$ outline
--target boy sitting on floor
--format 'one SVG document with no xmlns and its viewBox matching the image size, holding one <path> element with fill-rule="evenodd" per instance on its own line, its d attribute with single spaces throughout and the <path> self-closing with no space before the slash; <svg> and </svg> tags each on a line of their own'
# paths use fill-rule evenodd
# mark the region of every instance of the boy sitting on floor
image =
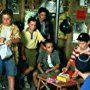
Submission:
<svg viewBox="0 0 90 90">
<path fill-rule="evenodd" d="M 37 85 L 37 81 L 35 77 L 36 76 L 39 74 L 44 74 L 57 75 L 60 71 L 59 72 L 60 61 L 58 53 L 56 50 L 53 50 L 53 42 L 49 39 L 50 40 L 46 40 L 45 45 L 45 50 L 44 50 L 41 52 L 40 52 L 37 62 L 38 66 L 37 64 L 38 70 L 38 74 L 36 71 L 33 76 L 34 76 L 34 81 L 35 85 Z"/>
</svg>

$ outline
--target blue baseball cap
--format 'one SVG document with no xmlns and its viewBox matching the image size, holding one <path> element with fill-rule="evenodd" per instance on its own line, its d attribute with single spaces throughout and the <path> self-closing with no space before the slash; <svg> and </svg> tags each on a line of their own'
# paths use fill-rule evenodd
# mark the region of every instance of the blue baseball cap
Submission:
<svg viewBox="0 0 90 90">
<path fill-rule="evenodd" d="M 76 68 L 80 71 L 84 73 L 85 72 L 90 72 L 90 57 L 86 54 L 82 53 L 84 54 L 80 54 L 76 59 L 75 65 L 76 63 Z"/>
</svg>

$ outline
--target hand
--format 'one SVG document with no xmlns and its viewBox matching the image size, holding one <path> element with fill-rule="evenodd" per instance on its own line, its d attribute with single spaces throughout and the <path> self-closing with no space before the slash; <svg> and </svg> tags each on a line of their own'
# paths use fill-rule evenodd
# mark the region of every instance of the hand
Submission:
<svg viewBox="0 0 90 90">
<path fill-rule="evenodd" d="M 6 40 L 6 45 L 9 46 L 13 43 L 11 42 L 13 41 L 9 40 L 7 42 Z"/>
<path fill-rule="evenodd" d="M 57 69 L 56 71 L 55 69 L 55 73 L 59 73 L 61 71 Z"/>
<path fill-rule="evenodd" d="M 65 67 L 62 69 L 62 72 L 67 72 L 68 69 Z"/>
<path fill-rule="evenodd" d="M 4 37 L 0 37 L 0 42 L 4 42 L 6 38 Z"/>
<path fill-rule="evenodd" d="M 22 55 L 22 61 L 25 61 L 26 59 L 25 55 Z"/>
<path fill-rule="evenodd" d="M 74 78 L 76 78 L 78 76 L 78 72 L 73 72 L 75 73 L 71 76 Z"/>
<path fill-rule="evenodd" d="M 51 70 L 49 68 L 48 71 L 47 69 L 45 73 L 49 73 Z"/>
<path fill-rule="evenodd" d="M 47 38 L 50 39 L 50 33 Z"/>
<path fill-rule="evenodd" d="M 42 43 L 40 47 L 42 50 L 46 50 L 46 48 Z"/>
</svg>

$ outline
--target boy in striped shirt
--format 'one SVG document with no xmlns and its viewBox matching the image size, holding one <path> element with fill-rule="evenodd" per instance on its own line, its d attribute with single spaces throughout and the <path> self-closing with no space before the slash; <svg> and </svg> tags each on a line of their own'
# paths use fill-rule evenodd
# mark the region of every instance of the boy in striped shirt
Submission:
<svg viewBox="0 0 90 90">
<path fill-rule="evenodd" d="M 78 37 L 77 39 L 78 41 L 78 46 L 74 48 L 73 52 L 72 53 L 71 57 L 67 64 L 68 65 L 61 70 L 64 72 L 68 71 L 68 70 L 70 66 L 71 65 L 75 67 L 75 61 L 76 59 L 79 55 L 80 54 L 85 53 L 86 54 L 90 54 L 90 50 L 89 46 L 90 38 L 89 34 L 85 33 L 81 33 Z M 78 74 L 78 70 L 75 68 L 75 71 L 72 77 L 76 77 Z"/>
</svg>

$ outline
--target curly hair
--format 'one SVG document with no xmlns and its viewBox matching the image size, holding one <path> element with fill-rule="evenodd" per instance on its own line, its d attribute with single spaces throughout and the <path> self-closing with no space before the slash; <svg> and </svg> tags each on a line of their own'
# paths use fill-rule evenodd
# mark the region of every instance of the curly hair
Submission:
<svg viewBox="0 0 90 90">
<path fill-rule="evenodd" d="M 46 19 L 52 18 L 50 16 L 50 15 L 49 11 L 44 7 L 40 7 L 38 11 L 38 15 L 39 14 L 43 12 L 47 13 L 46 14 Z"/>
</svg>

